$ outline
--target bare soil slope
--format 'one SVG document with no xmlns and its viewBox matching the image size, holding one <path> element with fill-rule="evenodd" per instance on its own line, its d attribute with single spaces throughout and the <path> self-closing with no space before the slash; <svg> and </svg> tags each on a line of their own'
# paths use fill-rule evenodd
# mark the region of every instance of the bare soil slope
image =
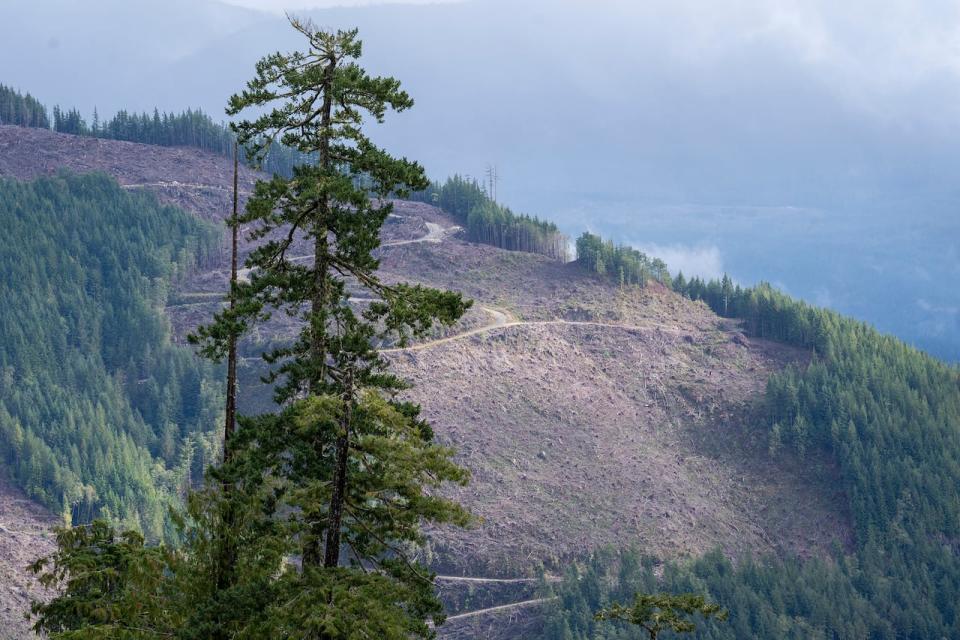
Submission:
<svg viewBox="0 0 960 640">
<path fill-rule="evenodd" d="M 163 147 L 55 133 L 51 131 L 5 125 L 0 127 L 0 176 L 27 179 L 54 174 L 64 169 L 80 173 L 98 171 L 114 176 L 120 184 L 132 189 L 147 188 L 156 193 L 162 202 L 178 205 L 207 219 L 220 218 L 229 211 L 232 194 L 232 161 L 227 158 L 190 148 Z M 241 166 L 239 185 L 242 192 L 250 193 L 258 173 Z"/>
<path fill-rule="evenodd" d="M 25 568 L 39 557 L 52 551 L 54 544 L 52 529 L 58 522 L 57 518 L 31 500 L 19 489 L 11 485 L 0 476 L 0 640 L 30 637 L 29 624 L 25 617 L 30 607 L 31 600 L 42 598 L 45 591 Z"/>
<path fill-rule="evenodd" d="M 412 393 L 473 474 L 473 483 L 457 495 L 484 519 L 471 533 L 439 531 L 432 538 L 446 562 L 498 571 L 519 572 L 537 561 L 555 561 L 607 543 L 633 544 L 665 557 L 692 554 L 718 546 L 731 554 L 787 550 L 803 554 L 819 552 L 848 536 L 842 496 L 834 494 L 834 471 L 822 460 L 770 460 L 764 443 L 750 437 L 755 405 L 770 373 L 806 355 L 787 347 L 746 338 L 733 323 L 720 319 L 702 304 L 688 301 L 659 286 L 622 291 L 569 265 L 452 240 L 435 246 L 384 251 L 383 268 L 396 275 L 462 290 L 489 308 L 497 306 L 511 316 L 509 321 L 480 332 L 391 354 L 397 368 L 416 384 Z"/>
</svg>

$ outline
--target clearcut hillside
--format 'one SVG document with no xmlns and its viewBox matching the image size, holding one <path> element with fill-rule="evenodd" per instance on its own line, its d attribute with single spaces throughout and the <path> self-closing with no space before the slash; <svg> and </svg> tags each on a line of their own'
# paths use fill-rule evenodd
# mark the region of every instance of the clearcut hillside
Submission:
<svg viewBox="0 0 960 640">
<path fill-rule="evenodd" d="M 692 302 L 658 285 L 620 288 L 581 270 L 577 264 L 465 242 L 462 232 L 444 212 L 424 204 L 399 202 L 384 231 L 381 265 L 384 277 L 458 289 L 476 301 L 464 321 L 420 344 L 388 352 L 398 371 L 415 384 L 409 396 L 421 402 L 441 441 L 457 448 L 459 460 L 473 472 L 473 482 L 454 494 L 481 518 L 472 531 L 431 530 L 428 558 L 442 573 L 481 578 L 528 579 L 542 566 L 553 572 L 569 559 L 606 544 L 631 545 L 662 557 L 687 557 L 718 547 L 733 558 L 745 553 L 782 552 L 823 555 L 833 545 L 851 543 L 850 521 L 834 467 L 818 456 L 769 458 L 766 440 L 754 440 L 751 426 L 769 374 L 808 357 L 804 351 L 745 336 L 734 321 L 721 319 L 701 303 Z M 41 130 L 0 127 L 0 174 L 25 179 L 61 170 L 106 172 L 127 188 L 146 190 L 205 219 L 223 219 L 229 212 L 232 163 L 224 158 L 195 150 L 74 137 Z M 226 251 L 220 260 L 180 281 L 165 310 L 179 339 L 216 310 L 228 277 Z M 252 411 L 268 395 L 256 379 L 262 367 L 257 358 L 264 345 L 289 335 L 294 327 L 280 323 L 243 344 L 243 397 Z M 452 612 L 466 615 L 478 609 L 465 598 L 451 597 L 458 603 Z M 250 191 L 257 174 L 243 169 L 241 193 Z M 17 541 L 0 530 L 0 558 Z M 506 603 L 490 596 L 479 610 Z"/>
</svg>

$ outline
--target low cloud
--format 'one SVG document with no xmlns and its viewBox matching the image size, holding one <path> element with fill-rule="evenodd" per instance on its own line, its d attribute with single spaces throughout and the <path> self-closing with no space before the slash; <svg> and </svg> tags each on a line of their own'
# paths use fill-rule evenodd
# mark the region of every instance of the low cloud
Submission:
<svg viewBox="0 0 960 640">
<path fill-rule="evenodd" d="M 666 262 L 672 274 L 683 273 L 685 277 L 698 276 L 706 279 L 721 278 L 724 272 L 722 256 L 718 246 L 692 246 L 680 244 L 663 245 L 653 244 L 640 245 L 640 249 L 652 257 L 657 257 Z"/>
<path fill-rule="evenodd" d="M 940 304 L 931 302 L 922 298 L 915 301 L 918 307 L 924 313 L 924 317 L 918 322 L 917 327 L 923 336 L 948 336 L 955 335 L 960 325 L 960 306 L 949 304 Z"/>
<path fill-rule="evenodd" d="M 834 297 L 829 289 L 821 287 L 814 290 L 814 303 L 818 306 L 826 308 L 834 308 L 835 301 Z"/>
</svg>

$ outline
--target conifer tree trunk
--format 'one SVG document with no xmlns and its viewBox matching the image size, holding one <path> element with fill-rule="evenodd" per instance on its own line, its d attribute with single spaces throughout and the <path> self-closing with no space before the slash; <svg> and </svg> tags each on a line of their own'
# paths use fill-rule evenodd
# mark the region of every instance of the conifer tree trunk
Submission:
<svg viewBox="0 0 960 640">
<path fill-rule="evenodd" d="M 237 355 L 237 336 L 231 334 L 228 351 L 228 364 L 226 410 L 224 434 L 224 462 L 228 462 L 230 458 L 231 439 L 235 428 L 236 420 Z M 238 146 L 235 142 L 234 147 L 233 204 L 231 221 L 232 239 L 231 270 L 229 308 L 234 311 L 236 304 L 236 296 L 234 290 L 237 285 L 238 270 Z"/>
<path fill-rule="evenodd" d="M 352 371 L 348 370 L 346 374 L 344 400 L 344 410 L 336 443 L 336 452 L 332 491 L 329 508 L 323 564 L 326 568 L 339 566 L 340 534 L 345 493 L 349 447 L 349 436 L 352 415 L 353 389 Z M 321 126 L 323 130 L 320 155 L 321 166 L 328 173 L 334 169 L 330 156 L 330 131 L 332 111 L 332 85 L 333 75 L 337 62 L 335 55 L 331 52 L 325 79 L 324 99 L 322 105 Z M 327 275 L 326 256 L 316 255 L 318 276 L 323 279 L 321 291 L 322 309 L 326 310 L 327 300 Z M 325 215 L 329 206 L 329 196 L 325 194 L 321 208 Z M 323 233 L 322 244 L 325 254 L 327 249 L 326 232 Z M 326 359 L 326 352 L 314 356 Z M 325 367 L 325 361 L 319 361 L 321 367 Z M 318 236 L 318 243 L 322 240 Z"/>
<path fill-rule="evenodd" d="M 236 546 L 232 538 L 235 521 L 235 515 L 229 498 L 233 488 L 230 478 L 224 477 L 221 486 L 224 500 L 223 505 L 223 527 L 220 533 L 220 556 L 217 569 L 217 589 L 222 590 L 232 585 L 236 559 Z M 236 423 L 237 359 L 237 336 L 233 332 L 229 338 L 228 350 L 227 383 L 223 448 L 224 464 L 230 462 L 232 450 L 232 441 Z M 229 305 L 231 311 L 235 309 L 238 271 L 238 147 L 235 143 L 234 151 L 233 204 L 230 224 L 232 233 L 231 270 Z"/>
<path fill-rule="evenodd" d="M 336 444 L 336 456 L 333 480 L 333 491 L 331 500 L 324 561 L 324 566 L 329 568 L 338 566 L 341 542 L 341 529 L 343 506 L 345 495 L 347 469 L 349 449 L 349 436 L 352 418 L 353 396 L 353 379 L 352 372 L 348 370 L 344 398 L 344 409 L 340 424 L 340 431 Z"/>
<path fill-rule="evenodd" d="M 330 214 L 330 197 L 328 192 L 324 191 L 319 202 L 320 218 L 319 224 L 315 226 L 314 259 L 314 294 L 311 306 L 312 336 L 310 354 L 314 371 L 309 383 L 311 393 L 321 393 L 326 373 L 326 312 L 329 292 L 328 273 L 329 266 L 328 259 L 329 250 L 326 223 Z M 321 108 L 321 123 L 320 146 L 318 164 L 327 174 L 332 168 L 330 153 L 330 130 L 332 115 L 332 82 L 337 59 L 331 51 L 322 82 L 323 100 Z"/>
<path fill-rule="evenodd" d="M 346 384 L 347 390 L 344 395 L 345 407 L 336 444 L 335 464 L 332 491 L 326 524 L 318 519 L 313 526 L 311 545 L 319 545 L 325 525 L 326 529 L 325 547 L 322 562 L 324 567 L 336 567 L 339 563 L 340 533 L 346 482 L 352 400 L 352 372 L 348 371 Z M 312 359 L 317 372 L 314 380 L 315 392 L 320 393 L 326 374 L 326 326 L 329 291 L 328 272 L 328 256 L 329 250 L 326 228 L 322 225 L 316 230 L 315 247 L 315 264 L 316 288 L 312 311 L 314 337 L 312 347 Z M 332 122 L 332 80 L 337 61 L 332 51 L 324 77 L 324 96 L 321 108 L 321 133 L 319 161 L 320 167 L 329 175 L 335 168 L 330 156 L 330 129 Z M 304 563 L 320 564 L 319 548 L 313 548 L 304 557 Z M 329 195 L 325 193 L 320 204 L 321 220 L 325 221 L 329 213 Z"/>
</svg>

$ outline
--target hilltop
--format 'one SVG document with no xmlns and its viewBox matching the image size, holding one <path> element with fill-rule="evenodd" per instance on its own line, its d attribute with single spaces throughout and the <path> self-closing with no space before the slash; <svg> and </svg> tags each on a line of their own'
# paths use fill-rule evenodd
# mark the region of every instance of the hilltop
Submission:
<svg viewBox="0 0 960 640">
<path fill-rule="evenodd" d="M 688 557 L 718 547 L 732 557 L 756 551 L 824 556 L 834 544 L 849 545 L 852 537 L 845 497 L 838 493 L 837 470 L 823 457 L 770 459 L 766 439 L 756 439 L 750 427 L 769 375 L 809 356 L 802 350 L 745 336 L 735 321 L 719 318 L 702 303 L 690 301 L 659 285 L 620 288 L 571 264 L 467 242 L 453 220 L 434 206 L 399 201 L 384 231 L 381 268 L 386 279 L 412 281 L 459 290 L 475 300 L 474 310 L 458 325 L 423 343 L 388 353 L 398 371 L 414 383 L 410 396 L 422 404 L 441 441 L 455 447 L 474 482 L 454 494 L 483 520 L 471 531 L 431 531 L 428 560 L 445 572 L 474 577 L 529 578 L 542 566 L 556 571 L 569 559 L 606 544 L 631 545 L 665 558 Z M 187 148 L 166 148 L 64 135 L 43 130 L 0 127 L 0 175 L 26 179 L 67 169 L 110 173 L 126 188 L 146 190 L 207 220 L 221 220 L 229 210 L 232 164 L 226 158 Z M 178 281 L 164 308 L 178 340 L 218 308 L 228 274 L 225 251 L 194 273 Z M 263 346 L 292 330 L 279 323 L 244 345 L 244 398 L 253 410 L 266 394 L 255 383 L 261 368 L 256 358 Z M 258 174 L 243 168 L 240 191 L 248 194 Z M 4 535 L 0 558 L 15 540 Z"/>
</svg>

